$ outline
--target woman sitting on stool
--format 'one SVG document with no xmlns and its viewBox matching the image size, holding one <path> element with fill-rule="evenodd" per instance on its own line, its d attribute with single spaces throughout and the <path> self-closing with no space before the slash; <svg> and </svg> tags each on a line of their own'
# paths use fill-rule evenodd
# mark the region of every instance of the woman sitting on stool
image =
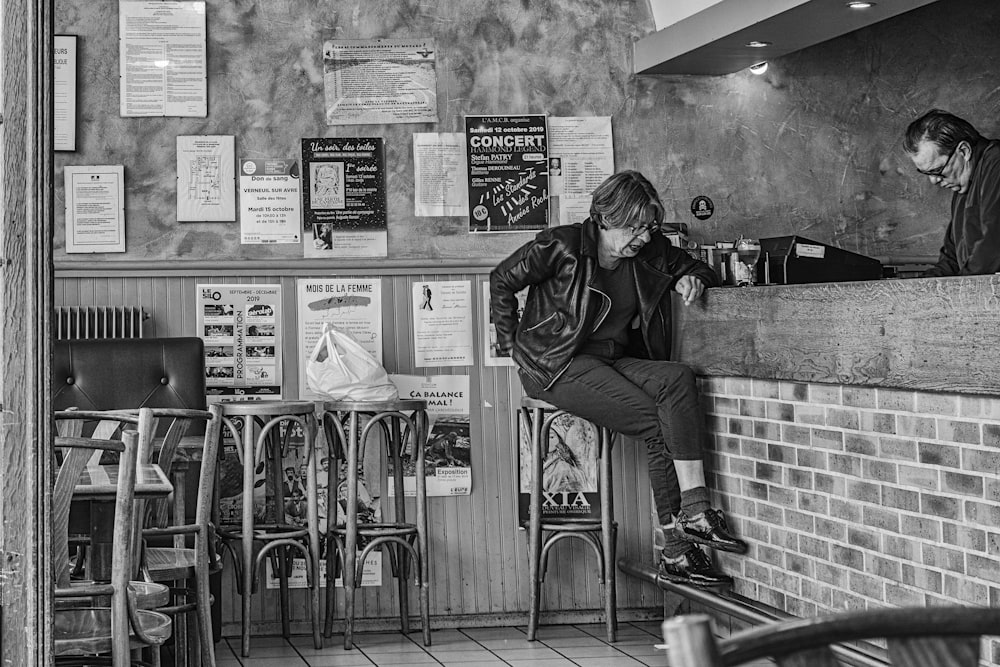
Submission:
<svg viewBox="0 0 1000 667">
<path fill-rule="evenodd" d="M 697 300 L 707 286 L 716 286 L 719 280 L 712 268 L 671 245 L 659 231 L 665 212 L 654 186 L 637 171 L 625 171 L 611 176 L 594 191 L 589 218 L 583 223 L 545 229 L 491 271 L 491 316 L 497 332 L 497 354 L 514 357 L 526 395 L 545 401 L 593 423 L 646 442 L 653 495 L 665 537 L 659 573 L 673 582 L 710 586 L 731 583 L 731 577 L 716 570 L 698 544 L 741 554 L 747 545 L 730 534 L 722 512 L 711 508 L 703 469 L 704 417 L 699 405 L 694 373 L 685 365 L 667 361 L 671 347 L 671 291 L 678 292 L 687 306 Z M 516 293 L 526 287 L 530 288 L 523 315 L 518 319 Z"/>
</svg>

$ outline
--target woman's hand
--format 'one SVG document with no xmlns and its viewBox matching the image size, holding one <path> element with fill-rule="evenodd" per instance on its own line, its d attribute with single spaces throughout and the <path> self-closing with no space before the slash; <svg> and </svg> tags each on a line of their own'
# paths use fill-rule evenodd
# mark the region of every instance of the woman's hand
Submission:
<svg viewBox="0 0 1000 667">
<path fill-rule="evenodd" d="M 676 282 L 674 290 L 683 298 L 684 305 L 689 305 L 695 302 L 701 295 L 705 288 L 704 283 L 698 278 L 692 275 L 684 275 Z"/>
</svg>

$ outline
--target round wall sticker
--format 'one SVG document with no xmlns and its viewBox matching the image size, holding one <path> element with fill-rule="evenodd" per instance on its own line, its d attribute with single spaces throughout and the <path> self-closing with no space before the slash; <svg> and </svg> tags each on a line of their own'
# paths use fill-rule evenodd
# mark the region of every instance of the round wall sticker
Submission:
<svg viewBox="0 0 1000 667">
<path fill-rule="evenodd" d="M 711 199 L 706 196 L 697 196 L 692 200 L 691 207 L 692 214 L 698 219 L 703 220 L 711 217 L 714 212 L 714 205 Z"/>
</svg>

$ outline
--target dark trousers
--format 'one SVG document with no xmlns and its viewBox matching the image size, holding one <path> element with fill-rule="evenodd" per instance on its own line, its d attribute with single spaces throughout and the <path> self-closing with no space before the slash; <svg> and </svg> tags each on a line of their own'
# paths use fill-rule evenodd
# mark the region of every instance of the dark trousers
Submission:
<svg viewBox="0 0 1000 667">
<path fill-rule="evenodd" d="M 546 401 L 573 414 L 627 436 L 646 442 L 650 482 L 661 526 L 669 524 L 680 509 L 680 491 L 673 460 L 703 460 L 704 418 L 698 400 L 695 376 L 689 367 L 673 362 L 644 360 L 626 357 L 616 359 L 582 353 L 574 358 L 569 367 L 549 389 L 545 391 L 521 372 L 522 384 L 530 397 Z"/>
</svg>

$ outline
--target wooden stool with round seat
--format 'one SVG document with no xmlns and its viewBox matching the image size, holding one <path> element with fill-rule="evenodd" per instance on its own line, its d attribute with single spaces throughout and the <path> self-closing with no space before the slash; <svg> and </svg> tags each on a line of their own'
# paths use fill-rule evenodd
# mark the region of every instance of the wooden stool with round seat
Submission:
<svg viewBox="0 0 1000 667">
<path fill-rule="evenodd" d="M 578 539 L 590 545 L 598 559 L 599 577 L 604 603 L 607 638 L 610 643 L 617 640 L 616 588 L 616 553 L 617 525 L 614 519 L 611 476 L 612 472 L 611 453 L 614 434 L 608 429 L 587 423 L 597 431 L 599 464 L 598 473 L 600 500 L 600 517 L 587 518 L 560 517 L 546 518 L 543 513 L 543 465 L 548 452 L 553 424 L 558 417 L 572 413 L 559 409 L 545 401 L 523 396 L 521 403 L 521 414 L 530 435 L 531 471 L 528 530 L 529 574 L 531 588 L 529 602 L 528 641 L 535 640 L 538 626 L 542 588 L 550 549 L 562 539 Z"/>
</svg>

